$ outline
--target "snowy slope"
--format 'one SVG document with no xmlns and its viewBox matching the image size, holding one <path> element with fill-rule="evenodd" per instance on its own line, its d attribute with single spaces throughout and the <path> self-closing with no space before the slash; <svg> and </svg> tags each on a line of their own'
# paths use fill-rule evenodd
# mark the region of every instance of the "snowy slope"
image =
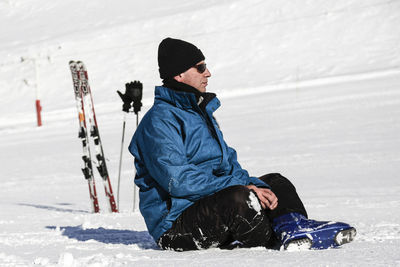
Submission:
<svg viewBox="0 0 400 267">
<path fill-rule="evenodd" d="M 1 131 L 0 145 L 2 166 L 0 252 L 0 263 L 6 266 L 38 264 L 47 265 L 74 266 L 169 265 L 218 266 L 239 265 L 292 266 L 328 265 L 393 266 L 400 264 L 398 249 L 400 242 L 400 201 L 399 162 L 400 94 L 398 90 L 400 79 L 398 75 L 379 79 L 325 86 L 309 87 L 222 99 L 223 108 L 216 113 L 228 143 L 236 147 L 242 164 L 255 176 L 270 172 L 280 172 L 292 179 L 304 201 L 311 217 L 318 219 L 344 220 L 354 225 L 358 231 L 357 240 L 337 250 L 303 252 L 299 253 L 269 251 L 259 248 L 228 251 L 215 250 L 183 253 L 158 251 L 147 233 L 143 220 L 138 213 L 132 213 L 132 160 L 125 157 L 121 196 L 121 213 L 117 214 L 90 214 L 87 189 L 79 170 L 81 163 L 79 157 L 80 145 L 76 138 L 76 121 L 72 119 L 49 123 L 41 128 L 15 128 Z M 118 164 L 120 129 L 121 123 L 118 111 L 99 115 L 100 128 L 114 185 Z M 105 207 L 104 197 L 100 189 L 101 207 Z M 131 116 L 130 127 L 135 122 Z"/>
<path fill-rule="evenodd" d="M 0 266 L 134 266 L 174 265 L 211 266 L 295 266 L 325 265 L 392 266 L 400 265 L 398 250 L 400 243 L 400 154 L 400 69 L 400 1 L 369 0 L 365 1 L 223 1 L 211 0 L 182 2 L 176 0 L 166 1 L 44 1 L 0 0 L 0 131 L 1 186 L 0 191 Z M 157 72 L 156 51 L 158 43 L 166 36 L 184 38 L 197 44 L 205 54 L 212 73 L 209 89 L 221 96 L 222 107 L 216 114 L 228 143 L 238 150 L 239 160 L 252 175 L 261 175 L 268 172 L 280 172 L 293 180 L 312 218 L 342 220 L 353 224 L 358 230 L 357 240 L 339 249 L 323 251 L 283 252 L 255 248 L 229 251 L 214 250 L 180 253 L 159 251 L 148 234 L 140 213 L 132 212 L 133 162 L 126 150 L 124 155 L 120 214 L 109 214 L 104 208 L 106 204 L 99 178 L 97 184 L 103 210 L 101 214 L 91 214 L 86 185 L 81 173 L 80 144 L 77 138 L 77 121 L 68 63 L 69 59 L 82 59 L 88 67 L 101 134 L 115 192 L 122 122 L 121 104 L 115 91 L 124 87 L 124 83 L 139 78 L 145 85 L 145 112 L 151 105 L 154 85 L 160 83 Z M 35 127 L 34 101 L 37 80 L 43 107 L 44 127 Z M 129 115 L 127 137 L 133 134 L 135 118 Z M 38 67 L 38 80 L 34 71 L 35 61 Z M 111 71 L 105 63 L 113 65 Z"/>
</svg>

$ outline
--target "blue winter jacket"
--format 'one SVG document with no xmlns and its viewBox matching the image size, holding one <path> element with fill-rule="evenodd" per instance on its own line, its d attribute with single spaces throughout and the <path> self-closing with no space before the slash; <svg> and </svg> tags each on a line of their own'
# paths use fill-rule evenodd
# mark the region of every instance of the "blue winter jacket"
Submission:
<svg viewBox="0 0 400 267">
<path fill-rule="evenodd" d="M 212 114 L 220 105 L 219 100 L 215 97 L 208 103 L 203 112 L 197 104 L 195 94 L 184 92 L 176 91 L 160 86 L 155 88 L 155 101 L 153 107 L 146 113 L 136 131 L 129 146 L 129 150 L 135 158 L 135 166 L 137 171 L 135 182 L 139 188 L 140 210 L 145 220 L 149 232 L 156 242 L 165 231 L 171 228 L 173 223 L 183 211 L 199 199 L 233 185 L 246 185 L 253 184 L 259 187 L 269 187 L 265 183 L 255 177 L 249 177 L 248 172 L 239 166 L 235 150 L 227 146 Z"/>
</svg>

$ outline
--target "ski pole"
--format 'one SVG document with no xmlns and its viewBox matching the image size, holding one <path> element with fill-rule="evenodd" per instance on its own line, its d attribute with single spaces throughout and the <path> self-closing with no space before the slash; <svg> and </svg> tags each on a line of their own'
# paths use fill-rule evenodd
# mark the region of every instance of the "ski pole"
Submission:
<svg viewBox="0 0 400 267">
<path fill-rule="evenodd" d="M 136 211 L 136 205 L 137 193 L 137 189 L 135 185 L 135 184 L 134 182 L 134 186 L 133 190 L 134 188 L 133 201 L 133 211 Z M 137 130 L 139 119 L 139 115 L 140 114 L 136 113 L 136 128 Z"/>
<path fill-rule="evenodd" d="M 124 144 L 125 127 L 126 123 L 126 113 L 124 113 L 123 123 L 122 134 L 121 146 L 120 153 L 119 165 L 118 178 L 117 196 L 117 206 L 119 210 L 119 205 L 120 187 L 120 179 L 122 163 L 123 148 Z"/>
</svg>

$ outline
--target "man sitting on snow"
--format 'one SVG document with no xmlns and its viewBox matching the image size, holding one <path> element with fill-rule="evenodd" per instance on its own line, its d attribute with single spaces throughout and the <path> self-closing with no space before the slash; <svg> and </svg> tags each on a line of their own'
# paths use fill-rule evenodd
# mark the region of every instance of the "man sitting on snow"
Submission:
<svg viewBox="0 0 400 267">
<path fill-rule="evenodd" d="M 215 94 L 206 92 L 206 87 L 211 74 L 204 62 L 205 58 L 202 52 L 192 44 L 178 39 L 166 38 L 160 44 L 158 50 L 158 60 L 160 76 L 163 80 L 163 86 L 156 86 L 154 104 L 141 121 L 132 139 L 129 149 L 135 159 L 136 174 L 135 183 L 140 189 L 140 210 L 145 220 L 149 232 L 161 248 L 180 251 L 202 249 L 213 247 L 226 248 L 263 246 L 267 248 L 275 248 L 304 247 L 318 249 L 336 247 L 353 240 L 356 230 L 348 224 L 336 222 L 323 222 L 308 219 L 307 213 L 293 185 L 288 179 L 277 173 L 265 175 L 259 178 L 250 176 L 238 163 L 235 150 L 226 144 L 213 114 L 220 104 Z"/>
</svg>

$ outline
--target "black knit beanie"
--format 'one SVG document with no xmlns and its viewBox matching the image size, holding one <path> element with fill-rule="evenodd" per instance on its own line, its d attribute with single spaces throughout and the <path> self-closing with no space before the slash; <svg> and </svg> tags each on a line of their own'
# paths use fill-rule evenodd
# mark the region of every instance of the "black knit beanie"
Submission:
<svg viewBox="0 0 400 267">
<path fill-rule="evenodd" d="M 195 65 L 199 62 L 205 59 L 203 53 L 194 45 L 188 42 L 182 40 L 170 38 L 166 38 L 159 44 L 158 51 L 158 61 L 160 76 L 163 79 L 170 78 L 184 72 Z"/>
</svg>

